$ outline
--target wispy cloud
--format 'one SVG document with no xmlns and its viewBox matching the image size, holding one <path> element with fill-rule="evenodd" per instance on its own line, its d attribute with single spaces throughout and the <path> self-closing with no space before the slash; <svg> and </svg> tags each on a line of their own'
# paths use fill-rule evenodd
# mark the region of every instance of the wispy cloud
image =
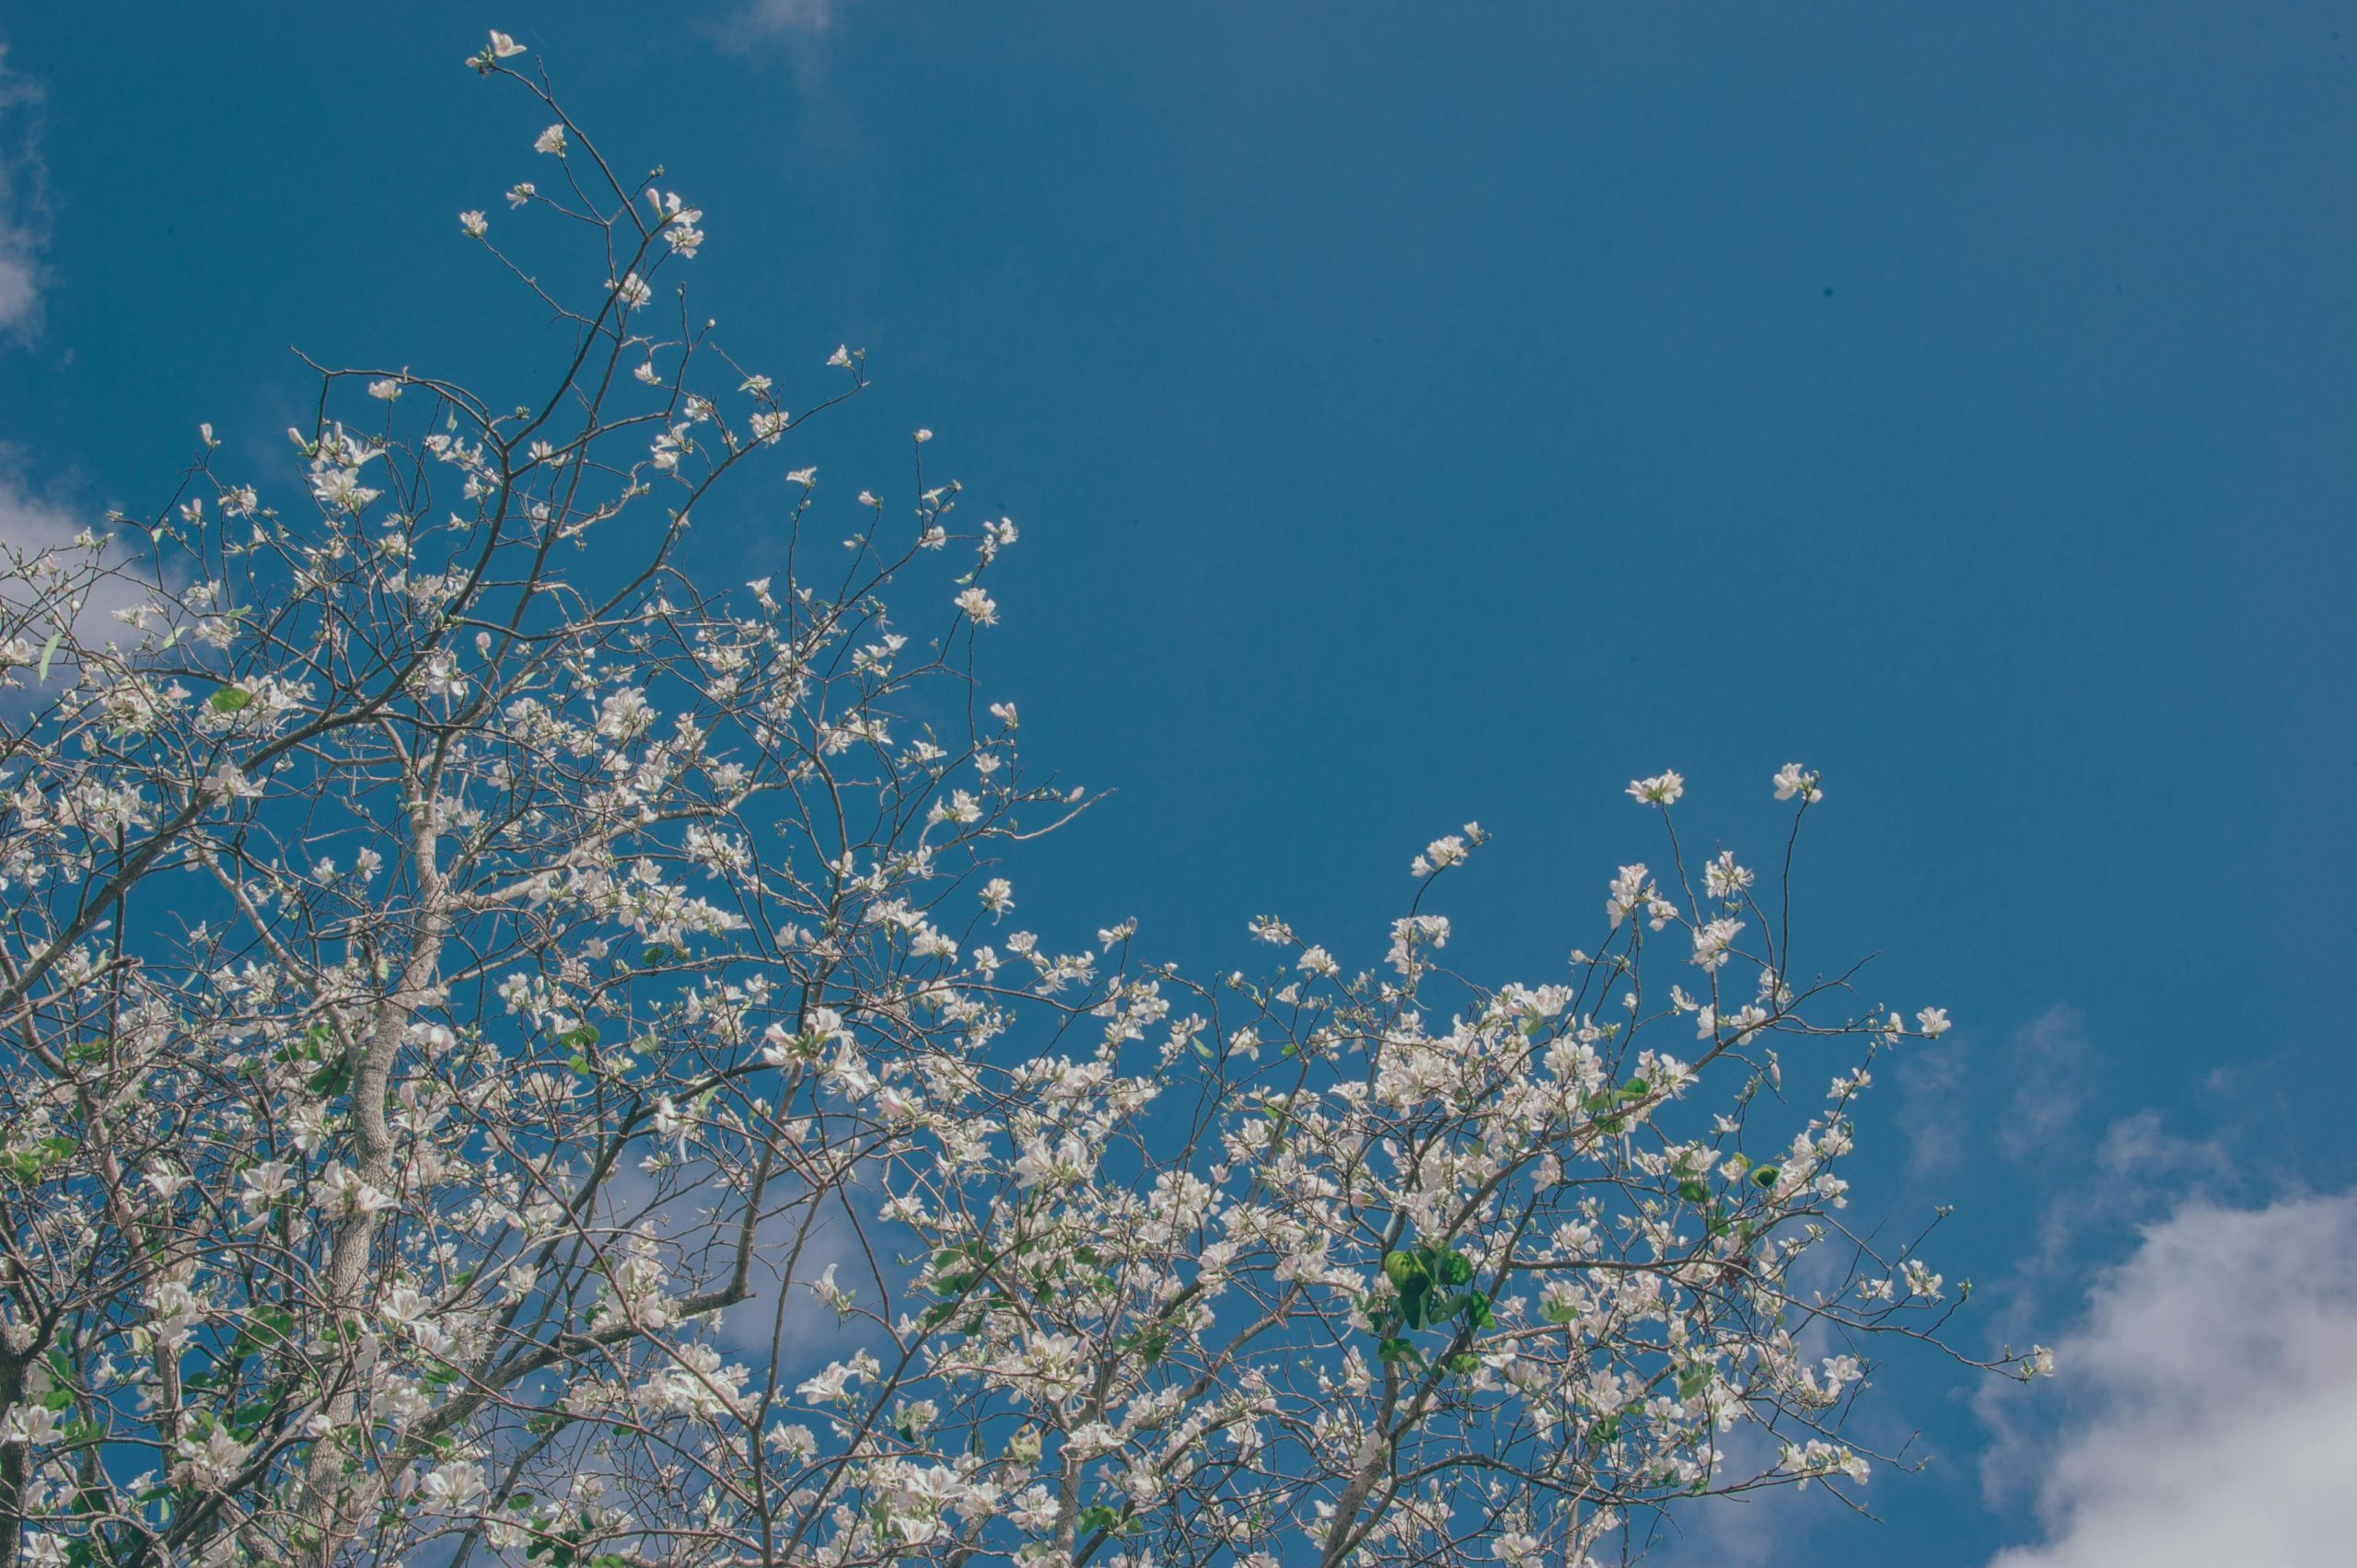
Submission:
<svg viewBox="0 0 2357 1568">
<path fill-rule="evenodd" d="M 1822 1492 L 1773 1487 L 1737 1495 L 1691 1500 L 1655 1517 L 1643 1516 L 1626 1532 L 1631 1555 L 1653 1568 L 1772 1568 L 1776 1564 L 1807 1560 L 1812 1554 L 1804 1550 L 1829 1501 Z M 1759 1471 L 1773 1467 L 1775 1440 L 1757 1428 L 1739 1426 L 1720 1439 L 1719 1447 L 1728 1457 L 1727 1473 Z"/>
<path fill-rule="evenodd" d="M 797 34 L 807 36 L 824 33 L 832 28 L 840 14 L 842 0 L 756 0 L 742 16 L 742 26 L 749 31 L 770 34 Z"/>
<path fill-rule="evenodd" d="M 41 144 L 41 96 L 38 86 L 8 69 L 6 45 L 0 41 L 0 330 L 26 333 L 38 325 L 43 274 L 41 260 L 48 226 Z"/>
<path fill-rule="evenodd" d="M 2006 1044 L 2007 1074 L 2016 1087 L 1997 1141 L 2008 1155 L 2018 1158 L 2046 1150 L 2062 1137 L 2093 1094 L 2094 1054 L 2080 1010 L 2069 1005 L 2058 1003 L 2013 1032 Z"/>
<path fill-rule="evenodd" d="M 2074 1125 L 2094 1097 L 2097 1060 L 2080 1009 L 2059 1001 L 2014 1028 L 1994 1047 L 1966 1032 L 1902 1056 L 1895 1074 L 1898 1096 L 1895 1127 L 1907 1142 L 1910 1173 L 1919 1179 L 1946 1172 L 1962 1165 L 1976 1150 L 1992 1145 L 2009 1158 L 2044 1168 L 2076 1156 L 2081 1145 Z"/>
<path fill-rule="evenodd" d="M 1947 1171 L 1962 1163 L 1972 1138 L 1966 1069 L 1968 1051 L 1968 1040 L 1960 1039 L 1927 1045 L 1902 1058 L 1895 1074 L 1898 1105 L 1894 1119 L 1896 1129 L 1906 1141 L 1910 1173 L 1918 1179 Z"/>
<path fill-rule="evenodd" d="M 825 92 L 840 35 L 846 29 L 858 0 L 736 0 L 709 29 L 720 47 L 744 55 L 783 57 L 803 92 Z"/>
<path fill-rule="evenodd" d="M 2158 1110 L 2146 1109 L 2113 1123 L 2096 1152 L 2096 1163 L 2106 1175 L 2118 1180 L 2140 1184 L 2148 1190 L 2163 1187 L 2180 1190 L 2188 1180 L 2228 1180 L 2234 1170 L 2223 1144 L 2213 1139 L 2181 1138 L 2168 1132 Z"/>
<path fill-rule="evenodd" d="M 1990 1568 L 2206 1568 L 2225 1562 L 2249 1568 L 2296 1568 L 2343 1559 L 2357 1527 L 2357 1489 L 2348 1485 L 2347 1455 L 2357 1447 L 2357 1195 L 2291 1198 L 2255 1210 L 2193 1202 L 2144 1230 L 2135 1253 L 2094 1283 L 2084 1327 L 2057 1345 L 2058 1384 L 2032 1394 L 2068 1401 L 2058 1434 L 2006 1468 L 2017 1484 L 2033 1486 L 2045 1539 L 2000 1552 Z"/>
</svg>

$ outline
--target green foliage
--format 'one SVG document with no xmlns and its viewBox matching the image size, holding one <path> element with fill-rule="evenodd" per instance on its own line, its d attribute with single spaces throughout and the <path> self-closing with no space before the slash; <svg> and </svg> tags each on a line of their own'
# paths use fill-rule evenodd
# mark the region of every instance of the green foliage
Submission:
<svg viewBox="0 0 2357 1568">
<path fill-rule="evenodd" d="M 1463 1320 L 1477 1330 L 1491 1328 L 1494 1321 L 1491 1300 L 1484 1292 L 1462 1288 L 1469 1285 L 1476 1272 L 1470 1258 L 1428 1242 L 1414 1249 L 1388 1252 L 1381 1266 L 1398 1295 L 1397 1326 L 1410 1331 L 1440 1328 Z M 1407 1341 L 1387 1333 L 1377 1353 L 1387 1362 L 1402 1358 Z"/>
</svg>

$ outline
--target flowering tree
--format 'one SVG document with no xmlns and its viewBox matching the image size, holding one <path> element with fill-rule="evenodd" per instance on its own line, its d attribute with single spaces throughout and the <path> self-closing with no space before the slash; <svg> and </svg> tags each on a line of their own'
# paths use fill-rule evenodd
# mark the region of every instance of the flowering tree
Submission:
<svg viewBox="0 0 2357 1568">
<path fill-rule="evenodd" d="M 967 521 L 915 438 L 911 512 L 874 496 L 823 508 L 815 469 L 787 471 L 784 575 L 714 591 L 685 569 L 691 517 L 716 484 L 864 386 L 863 357 L 839 349 L 796 409 L 659 292 L 703 243 L 697 209 L 621 177 L 499 33 L 469 64 L 544 102 L 543 177 L 507 192 L 517 216 L 591 247 L 605 282 L 575 304 L 463 214 L 462 227 L 558 324 L 548 369 L 521 403 L 406 370 L 328 367 L 286 501 L 216 470 L 213 432 L 157 517 L 4 565 L 0 629 L 0 1564 L 544 1563 L 556 1567 L 878 1562 L 1577 1562 L 1678 1497 L 1867 1476 L 1842 1430 L 1876 1335 L 1936 1340 L 1952 1305 L 1912 1244 L 1879 1250 L 1841 1224 L 1851 1106 L 1876 1051 L 1947 1027 L 1936 1008 L 1905 1020 L 1797 966 L 1788 902 L 1727 853 L 1620 868 L 1588 951 L 1542 984 L 1479 985 L 1452 972 L 1431 886 L 1484 840 L 1474 825 L 1428 846 L 1380 963 L 1357 968 L 1262 917 L 1277 972 L 1195 982 L 1134 957 L 1129 926 L 1055 947 L 1016 926 L 1005 857 L 1083 806 L 1023 768 L 1015 708 L 987 700 L 972 661 L 1013 523 Z M 1814 772 L 1777 773 L 1795 830 L 1821 796 Z M 1668 827 L 1683 782 L 1668 772 L 1630 787 Z M 1785 1060 L 1832 1086 L 1806 1111 L 1781 1098 Z"/>
</svg>

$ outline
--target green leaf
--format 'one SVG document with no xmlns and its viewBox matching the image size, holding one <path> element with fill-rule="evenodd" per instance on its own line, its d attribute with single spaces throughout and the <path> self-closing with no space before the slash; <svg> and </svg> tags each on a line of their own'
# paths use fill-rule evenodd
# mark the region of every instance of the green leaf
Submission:
<svg viewBox="0 0 2357 1568">
<path fill-rule="evenodd" d="M 215 691 L 207 704 L 215 711 L 223 714 L 234 714 L 250 706 L 255 700 L 252 692 L 235 686 L 226 686 Z"/>
<path fill-rule="evenodd" d="M 260 1347 L 268 1348 L 291 1342 L 295 1320 L 292 1313 L 283 1307 L 265 1306 L 250 1309 L 240 1338 L 250 1338 Z"/>
<path fill-rule="evenodd" d="M 1689 1203 L 1700 1204 L 1707 1202 L 1712 1195 L 1712 1190 L 1704 1181 L 1689 1179 L 1679 1182 L 1677 1190 L 1680 1197 Z"/>
<path fill-rule="evenodd" d="M 1763 1165 L 1753 1171 L 1749 1178 L 1753 1184 L 1763 1191 L 1770 1191 L 1775 1187 L 1781 1173 L 1778 1167 L 1771 1165 Z"/>
<path fill-rule="evenodd" d="M 74 1139 L 59 1135 L 52 1135 L 38 1140 L 29 1147 L 16 1152 L 8 1157 L 7 1165 L 13 1173 L 25 1179 L 36 1179 L 50 1167 L 68 1158 L 78 1146 Z"/>
<path fill-rule="evenodd" d="M 54 655 L 60 645 L 62 632 L 52 633 L 44 645 L 38 667 L 38 679 L 46 682 Z"/>
</svg>

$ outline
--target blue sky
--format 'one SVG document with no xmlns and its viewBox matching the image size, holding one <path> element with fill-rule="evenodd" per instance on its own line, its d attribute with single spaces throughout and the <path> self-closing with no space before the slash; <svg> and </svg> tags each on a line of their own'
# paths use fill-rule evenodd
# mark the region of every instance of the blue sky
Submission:
<svg viewBox="0 0 2357 1568">
<path fill-rule="evenodd" d="M 1146 946 L 1200 970 L 1239 958 L 1247 915 L 1275 911 L 1337 947 L 1375 943 L 1416 847 L 1471 817 L 1497 834 L 1450 910 L 1489 974 L 1539 980 L 1588 932 L 1610 867 L 1655 848 L 1628 778 L 1682 769 L 1689 826 L 1759 855 L 1774 829 L 1768 774 L 1793 757 L 1823 770 L 1830 796 L 1803 865 L 1822 953 L 1879 952 L 1875 994 L 1948 1005 L 1958 1031 L 1887 1078 L 1858 1206 L 1905 1221 L 1953 1202 L 1946 1264 L 1977 1281 L 1975 1335 L 2079 1341 L 2086 1378 L 1999 1402 L 1925 1363 L 1886 1380 L 1936 1464 L 1875 1485 L 1880 1527 L 1781 1504 L 1707 1526 L 1693 1552 L 1720 1562 L 2090 1562 L 2105 1513 L 2184 1456 L 2138 1424 L 2132 1332 L 2173 1337 L 2204 1307 L 2152 1283 L 2252 1278 L 2325 1315 L 2324 1359 L 2357 1366 L 2357 1324 L 2324 1287 L 2357 1271 L 2346 1026 L 2351 826 L 2357 388 L 2357 15 L 2345 6 L 933 6 L 871 0 L 498 6 L 13 7 L 0 21 L 0 531 L 156 505 L 205 419 L 261 462 L 308 393 L 286 347 L 493 379 L 534 334 L 459 235 L 454 216 L 532 172 L 528 107 L 458 67 L 494 24 L 544 53 L 569 104 L 612 150 L 706 208 L 698 298 L 760 362 L 811 366 L 839 341 L 867 347 L 878 386 L 811 443 L 830 470 L 879 473 L 918 424 L 979 504 L 1025 525 L 994 667 L 1040 757 L 1113 798 L 1034 858 L 1025 881 L 1045 920 L 1142 919 Z M 2186 1399 L 2277 1376 L 2289 1331 L 2261 1334 Z"/>
</svg>

